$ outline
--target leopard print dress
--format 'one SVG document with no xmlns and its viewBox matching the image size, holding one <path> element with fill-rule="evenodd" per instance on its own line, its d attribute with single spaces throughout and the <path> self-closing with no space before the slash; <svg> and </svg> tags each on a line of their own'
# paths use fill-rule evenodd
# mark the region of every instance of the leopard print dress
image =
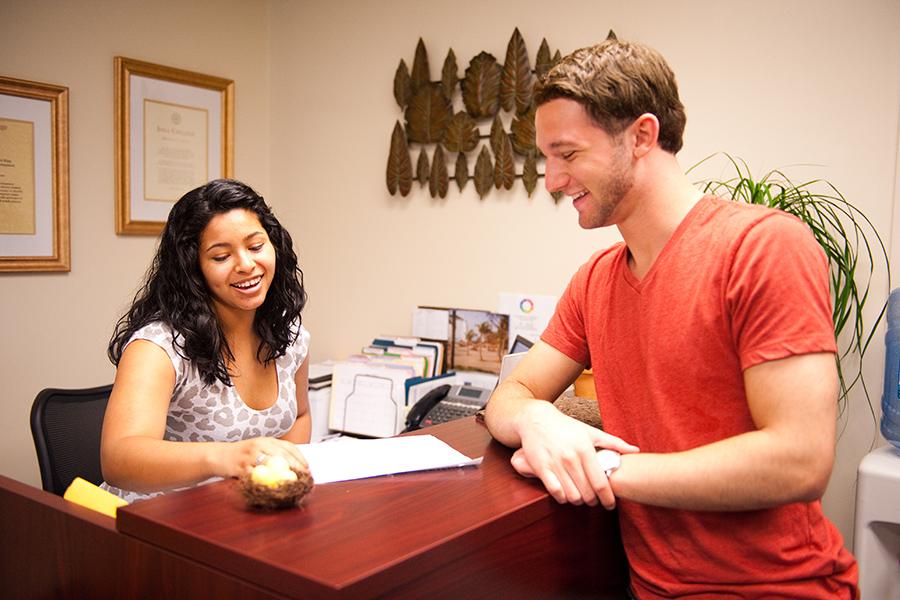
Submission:
<svg viewBox="0 0 900 600">
<path fill-rule="evenodd" d="M 205 384 L 191 361 L 181 356 L 175 346 L 171 328 L 163 323 L 152 323 L 136 331 L 128 343 L 139 339 L 149 341 L 157 345 L 167 353 L 175 369 L 176 383 L 169 405 L 164 440 L 187 442 L 232 442 L 257 437 L 281 437 L 291 429 L 297 417 L 295 374 L 307 356 L 309 344 L 309 333 L 300 325 L 297 340 L 286 349 L 286 353 L 275 360 L 278 383 L 278 399 L 272 406 L 262 410 L 255 410 L 244 403 L 234 386 L 227 386 L 218 380 L 210 385 Z M 130 502 L 154 497 L 164 492 L 142 493 L 119 489 L 104 482 L 100 487 Z M 213 478 L 201 483 L 219 480 Z"/>
</svg>

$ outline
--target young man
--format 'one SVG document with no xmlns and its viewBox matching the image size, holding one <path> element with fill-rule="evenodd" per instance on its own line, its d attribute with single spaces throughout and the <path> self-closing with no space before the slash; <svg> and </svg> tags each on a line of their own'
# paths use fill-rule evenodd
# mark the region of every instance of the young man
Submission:
<svg viewBox="0 0 900 600">
<path fill-rule="evenodd" d="M 855 598 L 857 569 L 836 528 L 823 515 L 820 502 L 832 469 L 838 388 L 826 258 L 802 222 L 778 211 L 702 196 L 685 177 L 675 155 L 681 147 L 685 117 L 673 74 L 659 53 L 638 44 L 609 40 L 597 46 L 578 50 L 554 67 L 536 89 L 536 142 L 546 157 L 546 187 L 571 196 L 582 228 L 617 226 L 625 242 L 596 253 L 573 277 L 540 341 L 490 399 L 485 420 L 496 440 L 518 449 L 511 462 L 522 475 L 539 477 L 556 501 L 619 508 L 622 536 L 631 567 L 631 585 L 636 598 Z M 592 367 L 605 433 L 560 414 L 550 403 L 587 367 Z"/>
</svg>

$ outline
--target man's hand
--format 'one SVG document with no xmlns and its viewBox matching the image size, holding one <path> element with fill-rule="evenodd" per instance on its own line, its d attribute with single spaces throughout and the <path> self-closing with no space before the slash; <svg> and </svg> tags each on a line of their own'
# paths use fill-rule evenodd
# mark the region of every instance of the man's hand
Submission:
<svg viewBox="0 0 900 600">
<path fill-rule="evenodd" d="M 512 465 L 521 475 L 539 477 L 549 493 L 560 503 L 585 504 L 593 506 L 599 503 L 610 509 L 615 506 L 615 499 L 606 476 L 596 459 L 597 448 L 608 448 L 623 453 L 637 452 L 638 448 L 600 430 L 589 426 L 560 412 L 548 400 L 557 398 L 584 370 L 583 366 L 544 342 L 539 342 L 532 347 L 519 365 L 495 390 L 487 406 L 485 423 L 496 440 L 510 447 L 523 447 L 512 457 Z"/>
<path fill-rule="evenodd" d="M 594 506 L 599 502 L 607 509 L 615 508 L 615 498 L 606 475 L 598 463 L 596 456 L 597 448 L 607 448 L 623 453 L 639 452 L 638 448 L 620 439 L 563 414 L 547 401 L 532 401 L 527 404 L 520 415 L 518 425 L 523 447 L 512 456 L 511 464 L 521 475 L 540 478 L 548 492 L 560 503 L 583 504 Z"/>
</svg>

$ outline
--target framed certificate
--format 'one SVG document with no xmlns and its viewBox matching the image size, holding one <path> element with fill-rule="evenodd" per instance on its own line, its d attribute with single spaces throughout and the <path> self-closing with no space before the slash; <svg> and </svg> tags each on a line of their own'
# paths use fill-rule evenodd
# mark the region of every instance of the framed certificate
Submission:
<svg viewBox="0 0 900 600">
<path fill-rule="evenodd" d="M 116 207 L 116 233 L 128 235 L 156 235 L 161 231 L 171 207 L 183 194 L 213 179 L 233 176 L 233 81 L 116 56 L 115 65 Z"/>
<path fill-rule="evenodd" d="M 70 271 L 68 151 L 68 87 L 0 77 L 0 271 Z"/>
</svg>

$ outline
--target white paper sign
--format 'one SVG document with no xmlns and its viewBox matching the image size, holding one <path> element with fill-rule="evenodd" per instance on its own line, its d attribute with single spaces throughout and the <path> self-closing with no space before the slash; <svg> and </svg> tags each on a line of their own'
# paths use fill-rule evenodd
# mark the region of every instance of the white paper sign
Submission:
<svg viewBox="0 0 900 600">
<path fill-rule="evenodd" d="M 508 314 L 510 318 L 509 323 L 509 349 L 513 344 L 518 334 L 534 343 L 537 342 L 553 314 L 558 301 L 557 297 L 549 295 L 507 293 L 500 292 L 498 313 Z"/>
</svg>

